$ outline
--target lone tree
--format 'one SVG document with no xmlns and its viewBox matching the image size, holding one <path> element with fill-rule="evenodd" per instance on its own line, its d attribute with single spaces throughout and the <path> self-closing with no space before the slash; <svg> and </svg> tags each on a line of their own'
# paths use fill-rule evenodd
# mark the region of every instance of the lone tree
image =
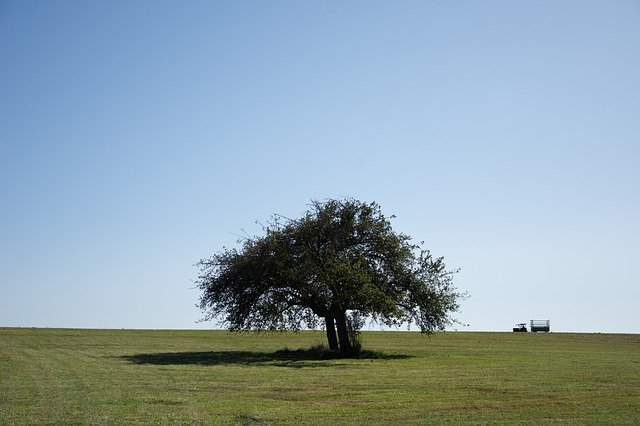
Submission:
<svg viewBox="0 0 640 426">
<path fill-rule="evenodd" d="M 391 326 L 415 323 L 424 334 L 443 329 L 453 321 L 449 315 L 458 309 L 458 301 L 461 295 L 452 284 L 452 275 L 457 271 L 447 271 L 442 257 L 434 259 L 429 252 L 410 242 L 410 237 L 394 231 L 376 203 L 364 203 L 353 199 L 313 201 L 308 211 L 298 220 L 275 215 L 264 228 L 265 236 L 244 239 L 241 249 L 226 249 L 198 263 L 201 272 L 196 282 L 201 292 L 200 307 L 206 314 L 204 319 L 222 318 L 230 330 L 275 330 L 315 328 L 323 321 L 330 349 L 343 355 L 352 355 L 360 349 L 357 334 L 365 319 Z"/>
</svg>

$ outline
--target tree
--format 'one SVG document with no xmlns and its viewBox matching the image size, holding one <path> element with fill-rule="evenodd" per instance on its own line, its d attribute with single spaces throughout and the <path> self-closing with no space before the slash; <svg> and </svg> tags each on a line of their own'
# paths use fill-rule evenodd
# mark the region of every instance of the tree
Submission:
<svg viewBox="0 0 640 426">
<path fill-rule="evenodd" d="M 290 219 L 275 215 L 264 228 L 265 236 L 245 238 L 240 249 L 225 249 L 198 263 L 200 273 L 196 283 L 201 291 L 200 308 L 206 312 L 205 319 L 221 318 L 230 330 L 274 330 L 316 328 L 323 321 L 330 350 L 349 356 L 360 349 L 355 337 L 365 318 L 390 326 L 415 323 L 424 334 L 443 329 L 453 321 L 449 314 L 458 310 L 458 301 L 462 296 L 451 283 L 455 271 L 447 271 L 442 257 L 434 258 L 429 252 L 410 242 L 409 236 L 394 232 L 389 220 L 382 214 L 378 203 L 366 203 L 352 199 L 312 202 L 309 209 L 300 219 Z"/>
</svg>

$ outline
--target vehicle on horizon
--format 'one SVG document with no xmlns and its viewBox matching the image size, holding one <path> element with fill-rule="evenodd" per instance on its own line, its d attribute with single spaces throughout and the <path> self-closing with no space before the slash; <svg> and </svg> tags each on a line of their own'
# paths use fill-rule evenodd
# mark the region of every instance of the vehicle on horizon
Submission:
<svg viewBox="0 0 640 426">
<path fill-rule="evenodd" d="M 533 320 L 533 318 L 530 322 L 530 328 L 531 332 L 550 332 L 550 320 Z"/>
<path fill-rule="evenodd" d="M 517 326 L 513 328 L 513 332 L 526 332 L 528 331 L 526 325 L 526 323 L 519 323 L 515 325 Z"/>
</svg>

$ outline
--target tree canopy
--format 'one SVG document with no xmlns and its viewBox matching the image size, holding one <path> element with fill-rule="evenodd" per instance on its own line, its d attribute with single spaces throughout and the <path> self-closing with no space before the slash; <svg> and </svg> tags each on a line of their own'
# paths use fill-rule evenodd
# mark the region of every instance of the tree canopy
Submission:
<svg viewBox="0 0 640 426">
<path fill-rule="evenodd" d="M 325 327 L 330 350 L 348 355 L 357 350 L 354 335 L 367 319 L 386 325 L 416 324 L 424 334 L 443 329 L 454 320 L 449 315 L 457 310 L 461 295 L 453 285 L 453 271 L 447 271 L 442 257 L 435 258 L 405 235 L 393 231 L 390 221 L 382 213 L 378 203 L 366 203 L 352 199 L 314 201 L 299 219 L 290 219 L 275 215 L 263 228 L 265 236 L 245 238 L 239 249 L 224 249 L 199 263 L 200 273 L 196 283 L 201 291 L 200 308 L 206 313 L 205 319 L 221 319 L 230 330 L 280 330 Z"/>
</svg>

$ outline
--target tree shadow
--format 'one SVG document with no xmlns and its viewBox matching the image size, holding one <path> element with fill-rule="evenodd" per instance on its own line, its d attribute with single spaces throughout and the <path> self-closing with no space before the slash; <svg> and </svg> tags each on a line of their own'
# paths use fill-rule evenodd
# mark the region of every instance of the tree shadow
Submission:
<svg viewBox="0 0 640 426">
<path fill-rule="evenodd" d="M 134 364 L 143 365 L 199 365 L 204 366 L 227 365 L 266 365 L 295 368 L 322 367 L 341 365 L 346 365 L 345 361 L 349 359 L 371 360 L 375 359 L 390 360 L 406 359 L 412 357 L 407 355 L 389 354 L 372 351 L 364 351 L 356 357 L 346 358 L 325 350 L 319 350 L 315 348 L 291 350 L 286 348 L 273 352 L 235 351 L 174 352 L 146 353 L 120 356 L 119 358 Z"/>
</svg>

